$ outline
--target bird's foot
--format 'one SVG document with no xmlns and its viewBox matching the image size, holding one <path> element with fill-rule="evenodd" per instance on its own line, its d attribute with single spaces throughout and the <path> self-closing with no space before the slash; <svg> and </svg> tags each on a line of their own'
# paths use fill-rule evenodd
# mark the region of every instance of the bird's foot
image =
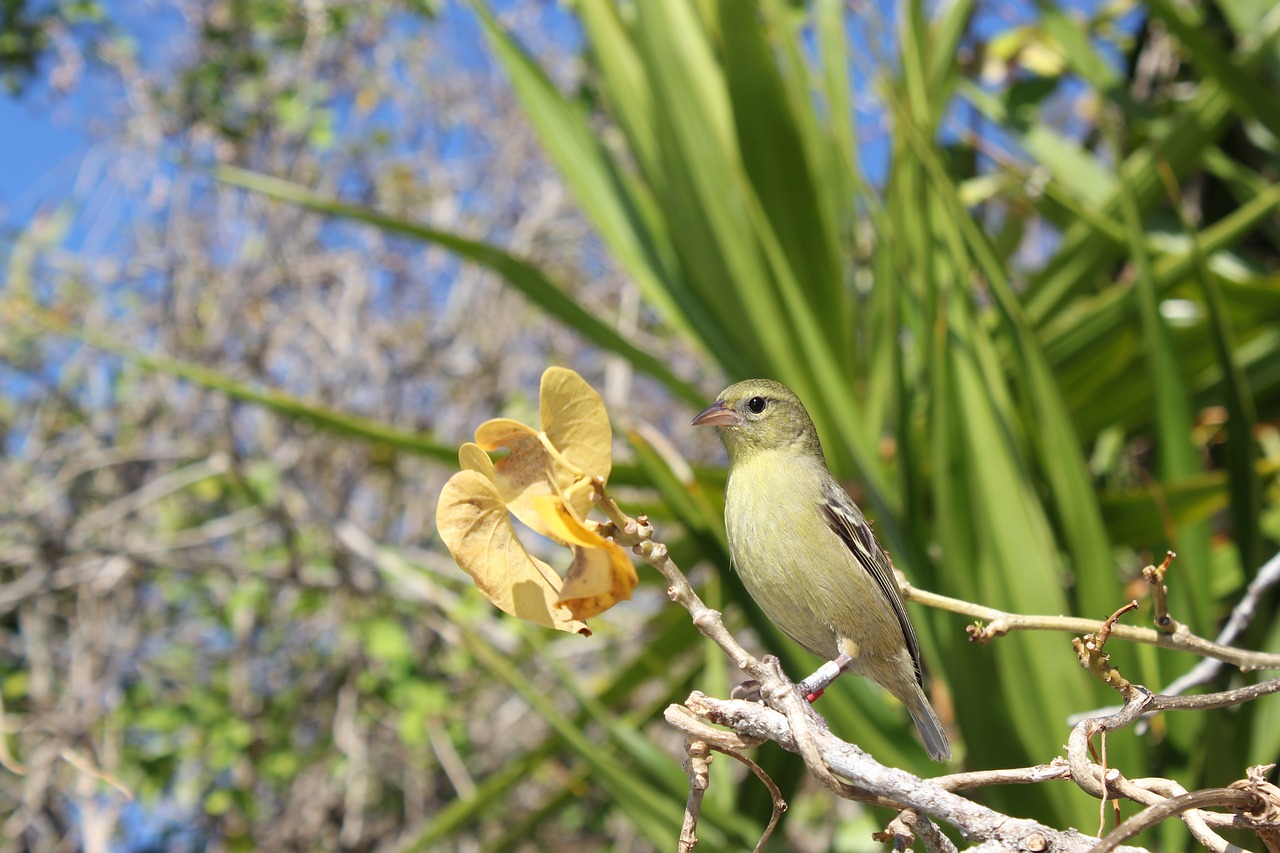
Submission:
<svg viewBox="0 0 1280 853">
<path fill-rule="evenodd" d="M 828 728 L 827 722 L 812 706 L 809 696 L 809 692 L 804 685 L 791 682 L 782 667 L 780 660 L 772 655 L 767 655 L 762 659 L 762 663 L 771 668 L 777 675 L 782 683 L 788 686 L 806 700 L 802 703 L 803 711 L 813 725 L 824 729 Z M 761 685 L 756 682 L 745 682 L 740 688 L 750 685 L 755 689 L 759 700 L 779 711 L 784 710 L 786 704 L 782 697 L 775 696 L 772 701 L 762 695 Z"/>
<path fill-rule="evenodd" d="M 740 683 L 732 688 L 729 698 L 747 701 L 757 702 L 762 701 L 759 681 L 752 679 Z"/>
</svg>

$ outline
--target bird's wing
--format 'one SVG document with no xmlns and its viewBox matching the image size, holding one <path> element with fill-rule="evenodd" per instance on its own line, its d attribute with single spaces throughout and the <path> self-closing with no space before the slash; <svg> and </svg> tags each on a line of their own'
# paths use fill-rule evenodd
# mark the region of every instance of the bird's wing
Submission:
<svg viewBox="0 0 1280 853">
<path fill-rule="evenodd" d="M 828 525 L 846 545 L 859 565 L 871 576 L 894 611 L 913 661 L 917 682 L 923 686 L 921 654 L 917 637 L 909 618 L 889 559 L 880 546 L 869 524 L 854 502 L 836 482 L 832 481 L 825 486 L 822 513 Z"/>
</svg>

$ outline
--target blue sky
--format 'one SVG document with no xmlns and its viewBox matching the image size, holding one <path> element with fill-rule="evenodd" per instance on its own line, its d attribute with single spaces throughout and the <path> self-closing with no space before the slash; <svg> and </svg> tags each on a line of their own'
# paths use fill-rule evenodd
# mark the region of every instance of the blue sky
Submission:
<svg viewBox="0 0 1280 853">
<path fill-rule="evenodd" d="M 89 129 L 114 106 L 111 98 L 118 97 L 119 89 L 94 77 L 98 70 L 90 57 L 80 69 L 70 93 L 61 96 L 51 91 L 47 82 L 53 55 L 45 56 L 22 96 L 16 98 L 0 88 L 0 230 L 0 250 L 15 226 L 25 225 L 40 208 L 69 199 L 82 162 L 98 138 Z M 125 34 L 129 43 L 146 46 L 136 54 L 143 65 L 172 61 L 187 44 L 181 36 L 181 16 L 168 4 L 143 4 L 106 0 L 101 4 L 107 20 L 114 22 L 113 35 Z"/>
<path fill-rule="evenodd" d="M 41 204 L 62 195 L 52 190 L 73 180 L 79 161 L 90 146 L 81 109 L 74 96 L 63 102 L 51 102 L 46 94 L 35 90 L 21 99 L 0 95 L 0 221 L 9 226 L 26 222 Z"/>
<path fill-rule="evenodd" d="M 21 99 L 0 93 L 0 222 L 10 227 L 25 223 L 40 205 L 67 196 L 60 188 L 68 188 L 74 180 L 80 160 L 88 151 L 92 142 L 88 128 L 89 116 L 103 104 L 89 103 L 94 86 L 81 82 L 72 94 L 63 98 L 54 97 L 37 78 Z M 149 65 L 162 57 L 171 57 L 175 49 L 172 38 L 157 38 L 160 34 L 170 36 L 177 23 L 162 13 L 140 18 L 128 4 L 108 3 L 113 15 L 119 16 L 138 43 L 149 45 L 140 55 Z M 1030 5 L 1021 1 L 1004 8 L 1002 14 L 981 16 L 989 27 L 999 19 L 1001 27 L 1033 16 Z M 1073 8 L 1087 8 L 1096 5 L 1096 0 L 1073 0 L 1067 5 Z M 452 6 L 446 6 L 446 11 L 457 12 Z"/>
</svg>

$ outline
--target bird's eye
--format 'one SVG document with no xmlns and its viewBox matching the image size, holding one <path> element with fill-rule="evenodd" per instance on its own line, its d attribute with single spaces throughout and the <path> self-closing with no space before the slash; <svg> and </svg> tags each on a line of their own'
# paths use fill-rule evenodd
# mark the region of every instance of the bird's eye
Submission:
<svg viewBox="0 0 1280 853">
<path fill-rule="evenodd" d="M 758 396 L 750 398 L 747 403 L 747 407 L 749 411 L 755 414 L 760 414 L 766 408 L 767 402 L 765 398 Z"/>
</svg>

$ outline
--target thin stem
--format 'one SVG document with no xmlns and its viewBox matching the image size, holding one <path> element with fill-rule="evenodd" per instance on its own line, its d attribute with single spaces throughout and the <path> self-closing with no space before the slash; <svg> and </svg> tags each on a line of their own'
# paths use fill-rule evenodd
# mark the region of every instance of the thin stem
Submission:
<svg viewBox="0 0 1280 853">
<path fill-rule="evenodd" d="M 1014 614 L 919 589 L 908 584 L 901 584 L 904 600 L 984 621 L 986 626 L 970 626 L 968 630 L 973 642 L 985 642 L 1014 631 L 1033 630 L 1048 630 L 1075 633 L 1092 633 L 1102 629 L 1104 621 L 1075 617 Z M 1184 629 L 1172 634 L 1166 634 L 1155 630 L 1125 625 L 1114 625 L 1111 635 L 1127 641 L 1189 652 L 1223 661 L 1245 671 L 1280 669 L 1280 654 L 1244 650 L 1218 644 L 1193 635 Z"/>
</svg>

